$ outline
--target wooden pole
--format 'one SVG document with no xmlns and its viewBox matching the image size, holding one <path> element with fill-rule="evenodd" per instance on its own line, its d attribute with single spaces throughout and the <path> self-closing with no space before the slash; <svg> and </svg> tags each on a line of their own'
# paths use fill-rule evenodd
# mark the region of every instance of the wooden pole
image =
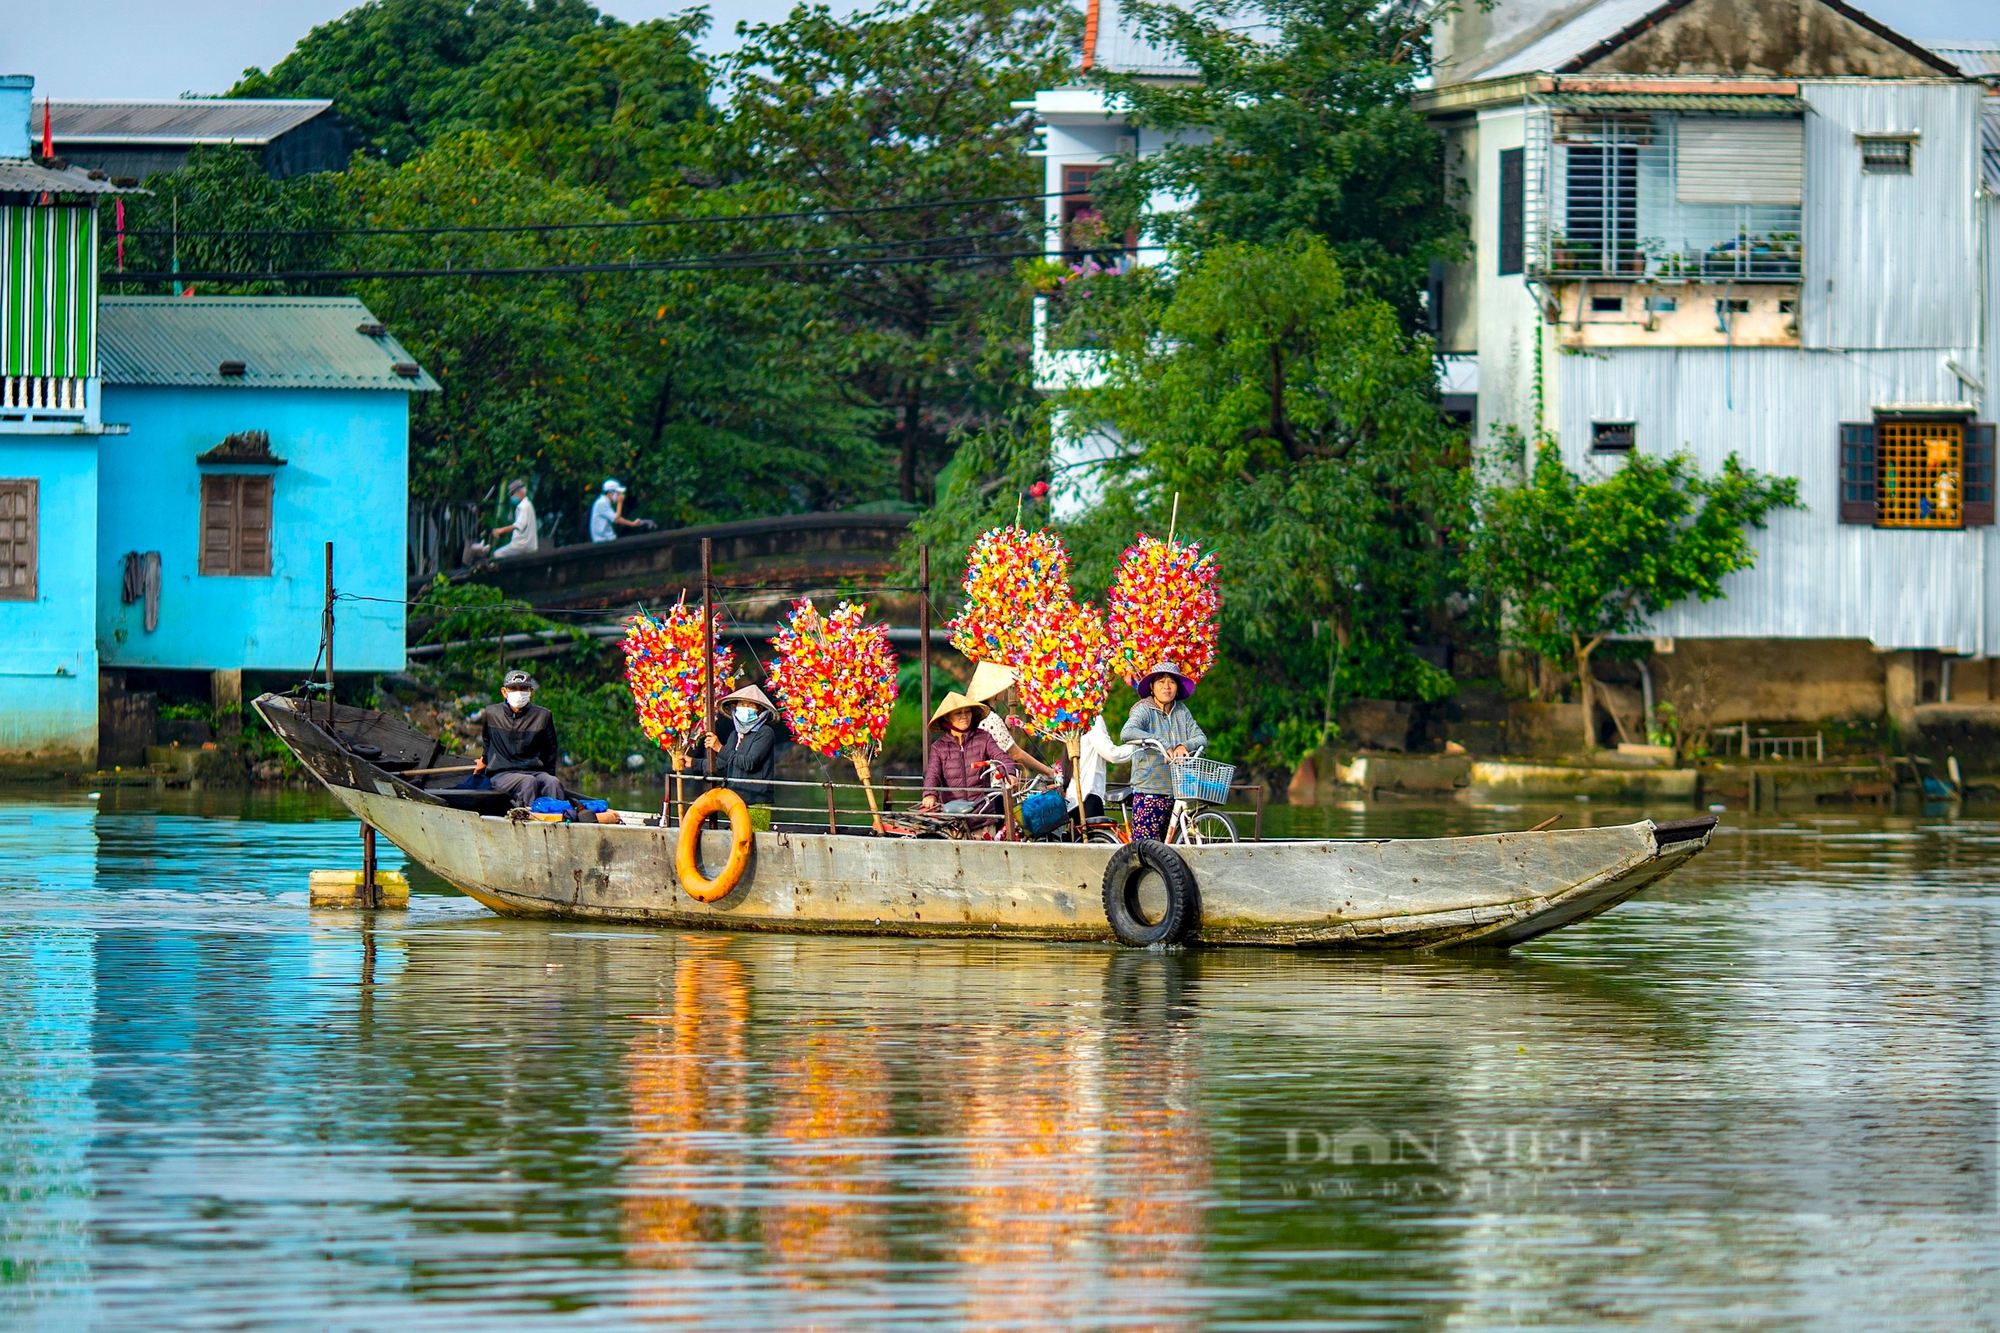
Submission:
<svg viewBox="0 0 2000 1333">
<path fill-rule="evenodd" d="M 704 536 L 701 543 L 703 626 L 703 662 L 702 681 L 704 713 L 704 744 L 706 735 L 713 732 L 715 720 L 714 708 L 715 688 L 714 674 L 715 662 L 712 562 L 712 539 Z"/>
<path fill-rule="evenodd" d="M 919 555 L 920 589 L 921 596 L 919 653 L 920 670 L 919 760 L 921 765 L 924 750 L 923 739 L 927 735 L 932 703 L 931 672 L 931 650 L 930 553 L 928 545 L 922 545 Z"/>
<path fill-rule="evenodd" d="M 825 790 L 828 826 L 829 835 L 837 835 L 838 831 L 834 788 L 830 780 L 825 783 Z"/>
<path fill-rule="evenodd" d="M 380 898 L 376 878 L 376 832 L 372 825 L 364 822 L 362 826 L 363 859 L 362 880 L 359 893 L 360 906 L 366 909 L 374 909 L 380 907 Z"/>
<path fill-rule="evenodd" d="M 324 571 L 325 591 L 324 624 L 327 699 L 326 704 L 326 721 L 329 734 L 333 732 L 334 684 L 334 632 L 335 618 L 334 545 L 329 540 L 324 547 Z"/>
</svg>

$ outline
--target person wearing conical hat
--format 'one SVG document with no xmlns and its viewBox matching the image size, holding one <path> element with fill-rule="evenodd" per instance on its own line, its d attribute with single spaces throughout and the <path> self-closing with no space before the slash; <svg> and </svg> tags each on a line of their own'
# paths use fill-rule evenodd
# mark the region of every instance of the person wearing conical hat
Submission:
<svg viewBox="0 0 2000 1333">
<path fill-rule="evenodd" d="M 1120 734 L 1120 742 L 1156 741 L 1169 752 L 1166 758 L 1148 747 L 1136 750 L 1132 758 L 1132 834 L 1135 840 L 1143 838 L 1162 839 L 1166 833 L 1173 806 L 1173 782 L 1167 759 L 1183 759 L 1206 747 L 1207 738 L 1184 701 L 1193 694 L 1196 685 L 1175 663 L 1165 661 L 1156 664 L 1134 683 L 1142 698 L 1134 704 Z"/>
<path fill-rule="evenodd" d="M 1013 669 L 998 663 L 982 661 L 976 663 L 973 676 L 965 691 L 966 698 L 975 704 L 987 705 L 987 712 L 978 724 L 1014 762 L 1054 779 L 1059 776 L 1055 770 L 1035 757 L 1020 745 L 993 704 L 1003 700 L 1016 684 L 1017 676 Z"/>
<path fill-rule="evenodd" d="M 757 685 L 746 685 L 719 699 L 727 735 L 717 735 L 725 729 L 721 725 L 706 738 L 705 769 L 720 786 L 730 788 L 749 805 L 772 805 L 779 735 L 776 706 Z"/>
<path fill-rule="evenodd" d="M 922 808 L 933 809 L 953 800 L 976 800 L 990 793 L 993 775 L 1010 781 L 1015 771 L 1004 749 L 978 724 L 991 710 L 956 690 L 946 694 L 929 721 L 932 730 L 940 733 L 931 744 L 926 765 Z"/>
</svg>

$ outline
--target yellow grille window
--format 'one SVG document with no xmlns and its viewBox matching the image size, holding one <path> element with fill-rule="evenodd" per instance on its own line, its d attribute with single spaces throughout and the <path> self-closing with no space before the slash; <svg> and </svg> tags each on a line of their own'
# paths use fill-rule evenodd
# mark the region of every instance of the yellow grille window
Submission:
<svg viewBox="0 0 2000 1333">
<path fill-rule="evenodd" d="M 1953 528 L 1962 526 L 1962 470 L 1963 427 L 1955 422 L 1881 422 L 1877 429 L 1877 476 L 1878 526 L 1905 528 Z"/>
</svg>

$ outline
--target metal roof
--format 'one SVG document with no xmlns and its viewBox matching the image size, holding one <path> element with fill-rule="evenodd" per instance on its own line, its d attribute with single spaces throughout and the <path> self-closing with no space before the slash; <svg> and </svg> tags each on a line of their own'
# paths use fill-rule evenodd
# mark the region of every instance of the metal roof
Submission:
<svg viewBox="0 0 2000 1333">
<path fill-rule="evenodd" d="M 38 101 L 31 121 L 39 133 L 44 105 L 49 109 L 52 136 L 59 147 L 84 143 L 134 145 L 190 145 L 204 143 L 265 144 L 330 109 L 330 99 L 248 99 L 204 98 L 163 101 L 130 100 Z"/>
<path fill-rule="evenodd" d="M 1739 114 L 1802 114 L 1810 108 L 1802 98 L 1776 95 L 1727 94 L 1616 93 L 1608 94 L 1559 93 L 1544 96 L 1539 99 L 1557 107 L 1570 110 L 1668 110 L 1682 112 L 1719 112 Z"/>
<path fill-rule="evenodd" d="M 0 193 L 114 194 L 123 193 L 147 193 L 135 188 L 122 188 L 115 185 L 100 172 L 94 180 L 92 174 L 82 167 L 69 167 L 60 171 L 45 167 L 25 158 L 0 158 Z"/>
<path fill-rule="evenodd" d="M 99 301 L 99 357 L 101 378 L 108 385 L 176 385 L 233 388 L 335 388 L 436 391 L 440 386 L 424 371 L 409 379 L 395 374 L 394 366 L 414 360 L 392 336 L 359 333 L 358 325 L 378 323 L 359 299 L 334 297 L 103 297 Z M 243 374 L 224 377 L 219 368 L 223 362 L 243 362 Z"/>
<path fill-rule="evenodd" d="M 1926 43 L 1929 49 L 1956 66 L 1967 76 L 1991 81 L 2000 78 L 2000 41 L 1961 41 Z"/>
</svg>

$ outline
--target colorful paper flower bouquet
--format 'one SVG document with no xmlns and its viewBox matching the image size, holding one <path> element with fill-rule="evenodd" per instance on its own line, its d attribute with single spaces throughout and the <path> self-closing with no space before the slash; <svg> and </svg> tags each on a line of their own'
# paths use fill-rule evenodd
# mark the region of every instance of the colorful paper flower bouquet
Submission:
<svg viewBox="0 0 2000 1333">
<path fill-rule="evenodd" d="M 879 751 L 896 699 L 898 662 L 885 625 L 865 623 L 866 604 L 841 601 L 831 613 L 822 617 L 809 598 L 796 603 L 771 645 L 775 658 L 769 682 L 793 739 L 827 757 L 847 756 L 853 763 L 873 812 L 880 813 L 871 784 L 871 761 Z"/>
</svg>

